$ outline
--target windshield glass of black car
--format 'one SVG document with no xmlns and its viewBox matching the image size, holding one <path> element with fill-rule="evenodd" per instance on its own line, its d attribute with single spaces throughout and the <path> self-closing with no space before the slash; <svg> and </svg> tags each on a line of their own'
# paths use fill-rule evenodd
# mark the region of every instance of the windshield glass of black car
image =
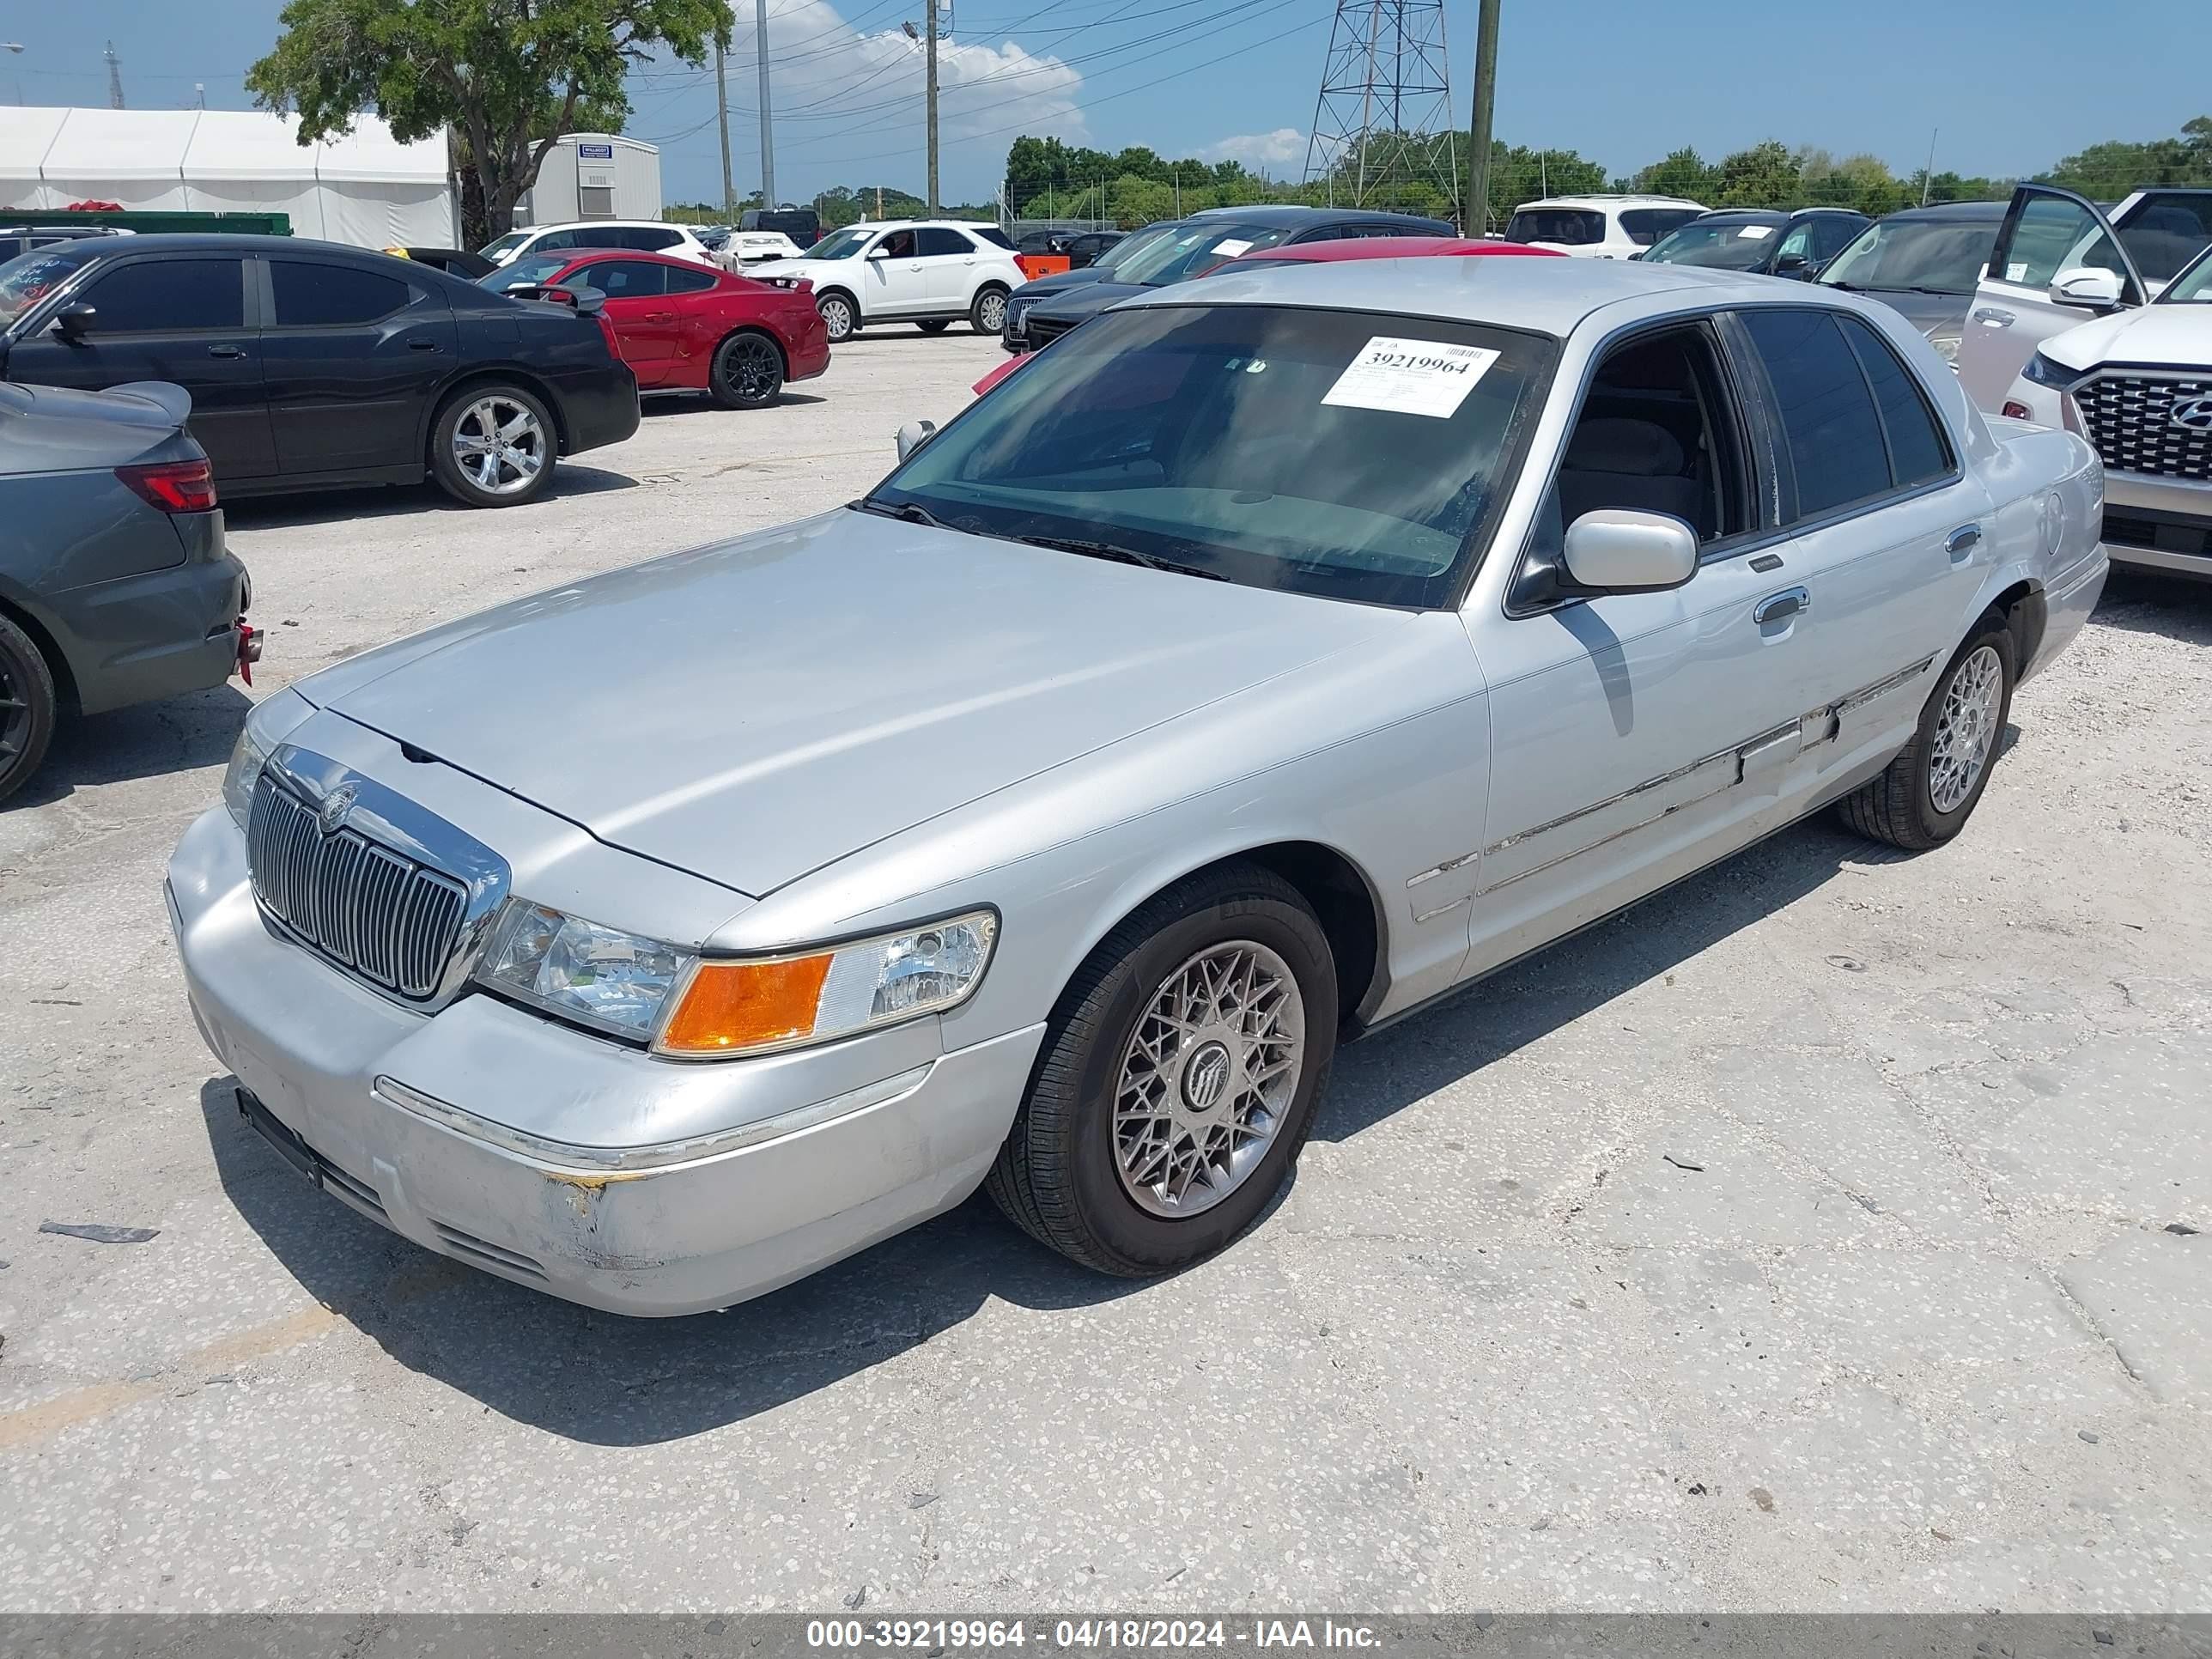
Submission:
<svg viewBox="0 0 2212 1659">
<path fill-rule="evenodd" d="M 1250 585 L 1420 608 L 1450 603 L 1503 499 L 1510 457 L 1547 382 L 1556 346 L 1549 338 L 1477 325 L 1379 314 L 1243 306 L 1148 307 L 1106 314 L 1071 332 L 919 450 L 870 500 L 879 507 L 919 506 L 947 526 L 978 534 L 1107 544 Z"/>
</svg>

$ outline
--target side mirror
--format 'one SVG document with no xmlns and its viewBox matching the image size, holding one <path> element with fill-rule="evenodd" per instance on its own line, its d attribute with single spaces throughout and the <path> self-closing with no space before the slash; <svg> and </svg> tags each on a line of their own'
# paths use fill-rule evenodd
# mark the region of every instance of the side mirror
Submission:
<svg viewBox="0 0 2212 1659">
<path fill-rule="evenodd" d="M 65 342 L 76 343 L 94 328 L 98 314 L 95 307 L 83 301 L 79 301 L 64 307 L 52 320 L 57 331 Z"/>
<path fill-rule="evenodd" d="M 2122 303 L 2123 283 L 2118 273 L 2091 267 L 2077 267 L 2060 271 L 2050 284 L 2049 296 L 2053 304 L 2093 309 L 2111 309 Z"/>
<path fill-rule="evenodd" d="M 897 459 L 902 463 L 908 459 L 933 436 L 938 429 L 935 422 L 926 419 L 909 421 L 900 428 L 896 435 Z"/>
<path fill-rule="evenodd" d="M 884 259 L 890 257 L 888 247 L 881 243 L 868 249 L 865 257 L 870 260 Z"/>
<path fill-rule="evenodd" d="M 1652 591 L 1677 587 L 1689 581 L 1698 566 L 1696 533 L 1687 523 L 1672 515 L 1626 509 L 1598 508 L 1579 516 L 1566 531 L 1563 558 L 1569 576 L 1579 586 L 1606 591 Z"/>
<path fill-rule="evenodd" d="M 1794 252 L 1781 255 L 1777 258 L 1772 273 L 1778 276 L 1792 277 L 1800 280 L 1808 280 L 1812 273 L 1811 261 L 1806 254 Z"/>
</svg>

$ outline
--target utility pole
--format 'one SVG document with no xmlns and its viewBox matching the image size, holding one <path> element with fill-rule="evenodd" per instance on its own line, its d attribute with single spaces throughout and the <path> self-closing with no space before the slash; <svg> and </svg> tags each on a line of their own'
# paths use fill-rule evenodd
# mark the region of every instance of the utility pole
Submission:
<svg viewBox="0 0 2212 1659">
<path fill-rule="evenodd" d="M 724 50 L 719 40 L 715 46 L 714 59 L 718 112 L 717 125 L 720 142 L 725 219 L 734 228 L 738 220 L 733 189 Z"/>
<path fill-rule="evenodd" d="M 1487 230 L 1488 183 L 1492 149 L 1497 52 L 1500 0 L 1480 0 L 1470 138 L 1469 172 L 1462 234 L 1480 238 Z"/>
<path fill-rule="evenodd" d="M 1920 205 L 1923 207 L 1929 204 L 1929 193 L 1932 185 L 1933 164 L 1941 127 L 1931 129 L 1931 138 L 1926 167 L 1923 170 L 1923 185 Z"/>
<path fill-rule="evenodd" d="M 767 0 L 756 0 L 756 13 L 761 135 L 763 209 L 770 210 L 778 205 L 774 178 L 770 76 L 769 53 Z"/>
<path fill-rule="evenodd" d="M 104 57 L 108 69 L 110 107 L 119 111 L 126 107 L 119 70 L 119 60 L 111 40 L 106 43 Z"/>
<path fill-rule="evenodd" d="M 933 218 L 940 213 L 939 181 L 938 29 L 938 0 L 925 0 L 926 12 L 927 92 L 927 216 Z"/>
</svg>

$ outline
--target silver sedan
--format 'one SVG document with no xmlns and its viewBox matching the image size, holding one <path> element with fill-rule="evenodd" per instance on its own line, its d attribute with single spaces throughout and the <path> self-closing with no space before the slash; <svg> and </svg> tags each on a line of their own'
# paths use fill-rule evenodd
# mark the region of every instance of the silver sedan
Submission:
<svg viewBox="0 0 2212 1659">
<path fill-rule="evenodd" d="M 718 1308 L 782 1284 L 988 1189 L 1019 1225 L 1082 1263 L 1123 1275 L 1173 1269 L 1237 1238 L 1283 1185 L 1320 1108 L 1334 1048 L 1828 805 L 1879 840 L 1933 849 L 1959 832 L 1990 782 L 2013 690 L 2074 637 L 2104 582 L 2098 463 L 2076 436 L 1984 420 L 1904 319 L 1843 294 L 1672 265 L 1433 258 L 1227 276 L 1119 308 L 1057 343 L 939 432 L 902 434 L 901 465 L 866 497 L 800 522 L 544 593 L 347 660 L 258 706 L 214 807 L 176 849 L 167 889 L 195 1013 L 255 1127 L 325 1192 L 429 1249 L 598 1308 L 647 1315 Z"/>
</svg>

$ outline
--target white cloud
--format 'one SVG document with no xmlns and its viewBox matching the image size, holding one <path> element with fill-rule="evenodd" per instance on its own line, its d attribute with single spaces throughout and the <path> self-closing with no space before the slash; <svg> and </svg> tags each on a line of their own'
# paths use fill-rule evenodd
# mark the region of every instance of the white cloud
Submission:
<svg viewBox="0 0 2212 1659">
<path fill-rule="evenodd" d="M 1201 159 L 1214 161 L 1233 160 L 1249 165 L 1279 165 L 1303 160 L 1308 147 L 1307 135 L 1294 127 L 1283 127 L 1267 132 L 1227 137 L 1200 150 Z"/>
</svg>

